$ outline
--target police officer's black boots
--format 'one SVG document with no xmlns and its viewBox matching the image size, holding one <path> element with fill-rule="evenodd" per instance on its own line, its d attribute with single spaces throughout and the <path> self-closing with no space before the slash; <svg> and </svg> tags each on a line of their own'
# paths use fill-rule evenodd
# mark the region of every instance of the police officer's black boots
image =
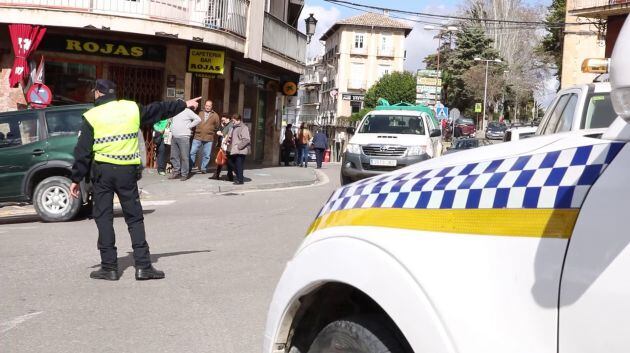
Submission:
<svg viewBox="0 0 630 353">
<path fill-rule="evenodd" d="M 142 280 L 161 279 L 165 278 L 165 275 L 163 271 L 159 271 L 152 266 L 151 267 L 144 269 L 140 268 L 136 268 L 135 276 L 136 280 Z"/>
<path fill-rule="evenodd" d="M 90 277 L 90 278 L 94 279 L 98 279 L 114 281 L 119 280 L 119 275 L 117 270 L 113 270 L 101 268 L 99 270 L 91 272 Z"/>
</svg>

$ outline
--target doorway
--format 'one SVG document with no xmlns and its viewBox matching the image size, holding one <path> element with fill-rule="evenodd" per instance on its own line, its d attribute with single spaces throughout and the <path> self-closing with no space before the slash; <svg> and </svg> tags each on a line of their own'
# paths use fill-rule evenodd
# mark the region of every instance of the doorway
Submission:
<svg viewBox="0 0 630 353">
<path fill-rule="evenodd" d="M 256 119 L 255 142 L 255 155 L 254 157 L 256 161 L 262 161 L 264 157 L 265 136 L 266 124 L 266 104 L 267 92 L 258 89 L 258 99 Z"/>
</svg>

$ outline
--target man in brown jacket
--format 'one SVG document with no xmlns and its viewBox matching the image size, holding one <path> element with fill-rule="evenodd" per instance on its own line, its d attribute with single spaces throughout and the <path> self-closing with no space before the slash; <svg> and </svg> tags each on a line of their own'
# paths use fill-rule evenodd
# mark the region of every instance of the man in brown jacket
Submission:
<svg viewBox="0 0 630 353">
<path fill-rule="evenodd" d="M 202 121 L 196 126 L 190 152 L 190 166 L 191 170 L 195 162 L 197 153 L 200 148 L 202 149 L 202 157 L 200 169 L 201 173 L 203 174 L 207 173 L 207 169 L 209 162 L 216 133 L 221 127 L 219 115 L 213 111 L 213 103 L 210 99 L 205 102 L 204 109 L 198 114 Z"/>
</svg>

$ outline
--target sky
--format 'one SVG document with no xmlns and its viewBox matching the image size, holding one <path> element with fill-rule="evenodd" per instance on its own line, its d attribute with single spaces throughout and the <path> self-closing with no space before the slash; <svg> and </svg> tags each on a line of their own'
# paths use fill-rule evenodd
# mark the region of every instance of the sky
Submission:
<svg viewBox="0 0 630 353">
<path fill-rule="evenodd" d="M 319 44 L 319 39 L 336 21 L 364 13 L 360 11 L 321 0 L 306 0 L 299 24 L 300 30 L 304 31 L 304 20 L 311 12 L 318 21 L 314 38 L 308 48 L 308 58 L 314 57 L 323 52 L 323 45 Z M 406 70 L 414 71 L 425 66 L 422 61 L 427 55 L 436 51 L 438 43 L 433 37 L 435 33 L 424 30 L 424 24 L 409 22 L 414 28 L 406 39 L 405 46 L 407 53 L 407 59 L 404 66 Z M 409 0 L 388 0 L 385 6 L 383 1 L 365 0 L 351 0 L 354 2 L 369 5 L 386 7 L 404 10 L 443 14 L 454 14 L 458 8 L 459 0 L 429 0 L 425 1 Z"/>
<path fill-rule="evenodd" d="M 315 34 L 308 48 L 307 53 L 308 59 L 323 54 L 324 48 L 319 39 L 335 22 L 346 18 L 364 13 L 364 12 L 328 2 L 324 0 L 305 0 L 305 5 L 299 23 L 299 28 L 303 33 L 305 29 L 304 19 L 312 12 L 318 21 Z M 409 24 L 413 26 L 413 29 L 405 41 L 405 49 L 407 53 L 407 58 L 405 62 L 405 69 L 414 72 L 420 68 L 424 68 L 423 60 L 427 55 L 437 52 L 438 41 L 434 37 L 435 33 L 424 29 L 425 24 L 410 21 Z M 422 1 L 416 0 L 348 0 L 356 3 L 418 12 L 451 15 L 456 14 L 465 0 L 426 0 Z M 548 92 L 540 92 L 540 99 L 544 100 L 543 106 L 552 98 L 556 88 L 550 87 Z M 524 3 L 548 6 L 552 0 L 524 0 Z M 555 78 L 550 86 L 555 85 Z"/>
</svg>

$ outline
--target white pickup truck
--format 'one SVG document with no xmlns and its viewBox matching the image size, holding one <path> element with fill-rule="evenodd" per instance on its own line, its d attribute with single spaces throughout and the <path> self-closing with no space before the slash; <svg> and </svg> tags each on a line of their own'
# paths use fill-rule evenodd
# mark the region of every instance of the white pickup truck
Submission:
<svg viewBox="0 0 630 353">
<path fill-rule="evenodd" d="M 545 135 L 554 133 L 589 129 L 604 128 L 608 128 L 617 116 L 613 108 L 610 95 L 611 89 L 610 83 L 606 82 L 597 82 L 588 84 L 578 85 L 559 91 L 554 100 L 546 112 L 536 132 L 536 135 Z"/>
</svg>

